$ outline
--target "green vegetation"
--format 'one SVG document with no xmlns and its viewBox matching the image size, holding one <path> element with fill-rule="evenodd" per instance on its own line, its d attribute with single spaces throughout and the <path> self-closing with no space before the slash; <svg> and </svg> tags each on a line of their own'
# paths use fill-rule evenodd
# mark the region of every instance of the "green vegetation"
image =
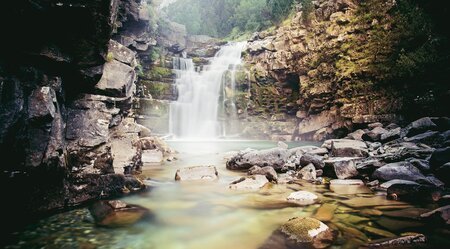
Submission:
<svg viewBox="0 0 450 249">
<path fill-rule="evenodd" d="M 156 67 L 152 67 L 152 68 L 148 73 L 148 78 L 154 80 L 161 80 L 164 78 L 170 78 L 173 74 L 172 70 L 168 68 L 160 67 L 154 66 Z"/>
<path fill-rule="evenodd" d="M 235 38 L 247 33 L 258 31 L 280 23 L 291 11 L 297 2 L 296 0 L 181 0 L 171 5 L 167 9 L 167 15 L 172 21 L 184 24 L 190 34 L 204 34 L 216 37 L 224 37 Z M 310 0 L 300 0 L 309 2 Z"/>
<path fill-rule="evenodd" d="M 112 52 L 108 52 L 106 58 L 106 62 L 112 62 L 114 60 L 114 56 Z"/>
</svg>

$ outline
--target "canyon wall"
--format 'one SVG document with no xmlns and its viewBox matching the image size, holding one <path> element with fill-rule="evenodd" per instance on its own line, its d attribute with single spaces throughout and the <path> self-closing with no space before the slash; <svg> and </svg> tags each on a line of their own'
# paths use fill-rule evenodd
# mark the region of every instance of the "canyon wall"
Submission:
<svg viewBox="0 0 450 249">
<path fill-rule="evenodd" d="M 448 78 L 436 80 L 432 76 L 395 78 L 396 74 L 400 74 L 400 64 L 407 58 L 419 68 L 423 66 L 407 55 L 402 57 L 404 50 L 413 53 L 415 48 L 406 48 L 402 51 L 402 39 L 414 44 L 416 37 L 400 25 L 415 26 L 414 22 L 419 23 L 426 17 L 425 10 L 418 7 L 413 8 L 404 14 L 400 12 L 409 1 L 392 1 L 321 0 L 317 1 L 303 1 L 304 6 L 298 6 L 295 14 L 278 27 L 254 34 L 249 41 L 246 58 L 251 77 L 252 94 L 249 100 L 259 112 L 249 116 L 276 119 L 281 115 L 295 120 L 295 126 L 289 125 L 292 132 L 283 137 L 294 140 L 321 140 L 333 137 L 343 137 L 350 131 L 374 122 L 397 122 L 422 115 L 448 115 L 448 110 L 442 111 L 442 106 L 448 103 Z M 420 82 L 415 85 L 411 84 L 414 80 L 426 82 L 436 81 L 441 87 L 430 87 Z M 424 30 L 424 36 L 431 37 L 436 34 Z M 425 47 L 429 38 L 425 37 L 425 41 L 416 45 Z M 253 132 L 258 133 L 261 128 L 256 126 Z M 433 100 L 426 103 L 422 100 L 429 100 L 431 95 Z M 426 58 L 426 54 L 422 53 L 419 58 Z M 279 106 L 285 106 L 284 110 L 279 111 Z M 399 57 L 392 63 L 394 56 Z"/>
<path fill-rule="evenodd" d="M 140 172 L 142 148 L 136 141 L 151 134 L 148 129 L 135 123 L 132 110 L 136 88 L 136 68 L 139 64 L 139 53 L 147 51 L 154 41 L 149 32 L 149 13 L 146 5 L 142 6 L 140 0 L 108 0 L 32 1 L 20 0 L 13 3 L 1 3 L 0 25 L 6 37 L 2 38 L 0 50 L 0 150 L 2 155 L 1 172 L 2 195 L 7 211 L 30 214 L 72 207 L 93 199 L 104 198 L 140 190 L 146 187 L 132 174 Z"/>
</svg>

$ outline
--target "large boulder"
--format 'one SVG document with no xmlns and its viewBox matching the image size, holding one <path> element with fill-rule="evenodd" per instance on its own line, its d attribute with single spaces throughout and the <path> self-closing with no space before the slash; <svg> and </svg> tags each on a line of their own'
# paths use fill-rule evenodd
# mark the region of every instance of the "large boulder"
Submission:
<svg viewBox="0 0 450 249">
<path fill-rule="evenodd" d="M 300 156 L 300 166 L 306 166 L 310 164 L 315 165 L 313 166 L 317 169 L 323 169 L 325 165 L 323 161 L 323 158 L 320 156 L 308 153 L 305 154 Z"/>
<path fill-rule="evenodd" d="M 391 163 L 381 167 L 376 170 L 375 171 L 372 176 L 373 178 L 381 180 L 386 181 L 397 179 L 406 180 L 417 182 L 423 181 L 424 182 L 428 182 L 425 176 L 421 173 L 419 169 L 418 169 L 408 162 L 397 162 L 395 163 Z"/>
<path fill-rule="evenodd" d="M 287 161 L 290 155 L 289 151 L 285 149 L 276 148 L 272 149 L 257 151 L 243 151 L 238 154 L 228 161 L 227 161 L 226 165 L 227 169 L 236 170 L 243 170 L 248 169 L 254 166 L 264 167 L 269 166 L 273 167 L 276 170 L 281 170 Z"/>
<path fill-rule="evenodd" d="M 331 152 L 332 156 L 337 157 L 364 157 L 368 155 L 368 150 L 367 146 L 364 142 L 355 140 L 343 139 L 336 139 L 331 141 Z"/>
<path fill-rule="evenodd" d="M 334 235 L 330 228 L 319 220 L 312 218 L 303 218 L 297 217 L 291 219 L 274 232 L 259 249 L 265 249 L 280 248 L 284 249 L 293 248 L 327 248 L 333 241 Z"/>
<path fill-rule="evenodd" d="M 108 50 L 109 56 L 111 56 L 116 60 L 120 62 L 124 63 L 134 68 L 137 64 L 136 59 L 136 53 L 119 43 L 113 40 L 109 40 Z"/>
<path fill-rule="evenodd" d="M 410 137 L 424 132 L 430 130 L 435 130 L 438 128 L 436 124 L 428 117 L 424 117 L 417 120 L 411 123 L 406 127 L 403 129 L 402 134 L 403 136 Z"/>
<path fill-rule="evenodd" d="M 127 97 L 131 96 L 136 76 L 135 70 L 131 67 L 127 65 L 116 60 L 112 60 L 104 65 L 102 77 L 95 87 L 98 92 L 105 95 L 113 97 Z"/>
<path fill-rule="evenodd" d="M 203 180 L 211 181 L 219 179 L 218 178 L 218 173 L 217 169 L 213 166 L 196 166 L 194 167 L 189 167 L 178 169 L 175 176 L 175 180 L 180 181 L 184 181 Z"/>
<path fill-rule="evenodd" d="M 304 206 L 313 204 L 318 202 L 319 201 L 319 197 L 315 194 L 307 191 L 298 191 L 290 194 L 287 198 L 288 201 L 294 202 L 300 205 Z"/>
<path fill-rule="evenodd" d="M 358 172 L 356 167 L 356 163 L 361 158 L 347 157 L 337 157 L 335 158 L 331 158 L 324 161 L 325 165 L 324 173 L 329 176 L 334 177 L 336 177 L 340 179 L 347 179 L 352 178 L 358 175 Z"/>
</svg>

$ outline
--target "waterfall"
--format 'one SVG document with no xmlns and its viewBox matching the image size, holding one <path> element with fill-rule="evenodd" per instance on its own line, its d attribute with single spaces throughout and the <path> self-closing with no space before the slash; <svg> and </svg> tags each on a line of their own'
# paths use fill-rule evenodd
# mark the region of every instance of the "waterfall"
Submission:
<svg viewBox="0 0 450 249">
<path fill-rule="evenodd" d="M 178 100 L 170 104 L 170 114 L 169 127 L 170 131 L 176 138 L 187 139 L 213 139 L 217 138 L 221 135 L 222 125 L 218 118 L 219 110 L 221 105 L 220 100 L 222 93 L 222 86 L 225 73 L 230 71 L 233 78 L 236 65 L 241 64 L 241 54 L 246 44 L 245 42 L 231 43 L 224 46 L 219 50 L 208 66 L 204 66 L 201 72 L 196 71 L 192 59 L 186 58 L 175 58 L 173 63 L 175 72 L 177 77 L 175 82 L 178 92 Z"/>
</svg>

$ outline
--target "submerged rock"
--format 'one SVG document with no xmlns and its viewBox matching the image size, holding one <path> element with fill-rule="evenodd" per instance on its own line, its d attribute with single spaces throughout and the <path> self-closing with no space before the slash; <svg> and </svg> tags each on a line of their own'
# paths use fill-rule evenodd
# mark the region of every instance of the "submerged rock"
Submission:
<svg viewBox="0 0 450 249">
<path fill-rule="evenodd" d="M 278 181 L 278 177 L 276 172 L 272 167 L 268 166 L 262 168 L 258 166 L 253 166 L 253 167 L 249 169 L 248 174 L 251 175 L 264 175 L 270 181 L 276 182 Z"/>
<path fill-rule="evenodd" d="M 146 217 L 150 217 L 150 211 L 140 206 L 134 205 L 130 205 L 121 201 L 99 201 L 92 205 L 89 210 L 96 224 L 100 226 L 111 227 L 117 227 L 128 226 L 133 224 Z"/>
<path fill-rule="evenodd" d="M 188 167 L 180 169 L 178 169 L 175 176 L 175 180 L 180 181 L 204 180 L 211 181 L 218 179 L 218 173 L 217 169 L 213 166 L 197 166 L 193 167 Z"/>
<path fill-rule="evenodd" d="M 268 180 L 264 175 L 255 175 L 253 176 L 243 177 L 231 183 L 229 187 L 230 189 L 241 190 L 256 190 L 260 189 L 270 182 Z"/>
<path fill-rule="evenodd" d="M 313 217 L 321 221 L 329 221 L 333 219 L 334 213 L 337 208 L 337 205 L 331 204 L 325 203 L 327 204 L 324 204 L 319 207 Z"/>
<path fill-rule="evenodd" d="M 287 198 L 288 201 L 292 201 L 301 205 L 310 205 L 315 203 L 318 202 L 319 198 L 318 196 L 310 192 L 306 191 L 298 191 L 290 194 Z"/>
<path fill-rule="evenodd" d="M 420 215 L 420 217 L 426 219 L 436 220 L 439 222 L 447 224 L 445 225 L 450 225 L 450 205 L 446 205 L 448 206 L 441 207 L 430 212 L 426 213 Z"/>
<path fill-rule="evenodd" d="M 283 249 L 292 248 L 327 248 L 333 241 L 334 235 L 330 228 L 319 220 L 312 218 L 292 218 L 273 233 L 259 249 L 285 248 Z"/>
</svg>

